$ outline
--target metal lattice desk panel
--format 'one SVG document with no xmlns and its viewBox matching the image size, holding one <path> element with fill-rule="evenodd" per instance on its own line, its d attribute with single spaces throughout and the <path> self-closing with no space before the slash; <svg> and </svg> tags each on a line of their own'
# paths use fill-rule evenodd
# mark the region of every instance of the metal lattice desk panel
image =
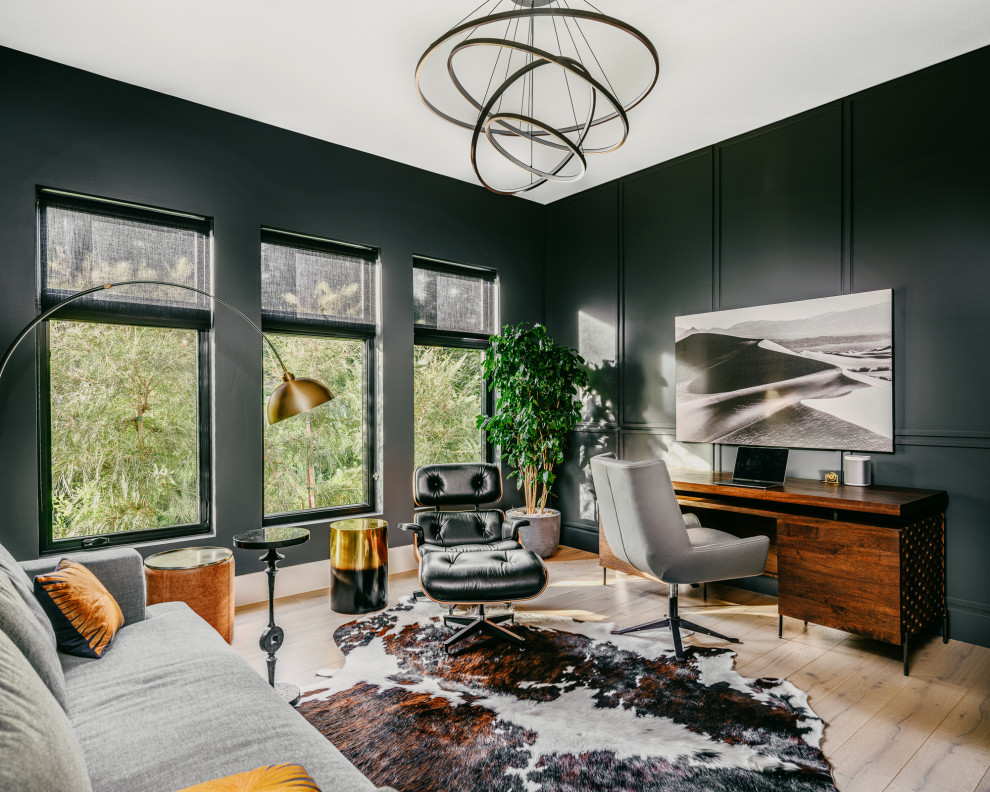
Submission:
<svg viewBox="0 0 990 792">
<path fill-rule="evenodd" d="M 946 606 L 945 575 L 945 514 L 933 514 L 902 527 L 900 531 L 902 632 L 905 638 L 916 634 L 944 617 Z"/>
</svg>

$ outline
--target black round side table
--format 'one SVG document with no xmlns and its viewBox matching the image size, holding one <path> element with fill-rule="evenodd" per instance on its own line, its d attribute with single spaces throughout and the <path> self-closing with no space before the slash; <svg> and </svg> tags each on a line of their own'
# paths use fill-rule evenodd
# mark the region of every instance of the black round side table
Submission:
<svg viewBox="0 0 990 792">
<path fill-rule="evenodd" d="M 278 552 L 278 548 L 301 544 L 309 540 L 310 530 L 294 526 L 276 526 L 257 529 L 234 536 L 234 546 L 244 549 L 262 549 L 268 551 L 260 558 L 267 563 L 269 603 L 269 625 L 262 633 L 259 643 L 262 650 L 268 652 L 267 665 L 269 683 L 281 697 L 293 706 L 300 699 L 300 690 L 297 686 L 286 683 L 275 683 L 275 654 L 284 641 L 284 631 L 274 623 L 274 585 L 278 562 L 285 558 Z"/>
</svg>

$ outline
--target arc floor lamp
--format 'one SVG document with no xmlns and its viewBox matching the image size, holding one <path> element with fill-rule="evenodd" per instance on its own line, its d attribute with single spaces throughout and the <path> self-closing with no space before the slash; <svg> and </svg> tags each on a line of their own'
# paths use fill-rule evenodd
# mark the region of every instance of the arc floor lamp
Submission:
<svg viewBox="0 0 990 792">
<path fill-rule="evenodd" d="M 296 378 L 286 367 L 276 348 L 258 326 L 242 312 L 227 302 L 206 291 L 187 285 L 164 281 L 148 280 L 128 280 L 115 283 L 107 283 L 80 291 L 62 300 L 44 311 L 36 317 L 21 331 L 8 348 L 0 364 L 0 380 L 12 354 L 24 339 L 41 323 L 67 305 L 90 294 L 120 286 L 143 285 L 154 285 L 178 288 L 202 295 L 234 312 L 257 332 L 272 351 L 282 370 L 282 382 L 268 398 L 267 409 L 268 422 L 273 424 L 316 407 L 333 399 L 334 395 L 326 385 L 315 379 L 307 377 Z"/>
</svg>

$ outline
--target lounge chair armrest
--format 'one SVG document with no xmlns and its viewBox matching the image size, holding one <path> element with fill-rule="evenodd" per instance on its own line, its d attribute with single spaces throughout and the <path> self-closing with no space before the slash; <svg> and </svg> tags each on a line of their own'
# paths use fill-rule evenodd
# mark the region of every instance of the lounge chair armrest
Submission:
<svg viewBox="0 0 990 792">
<path fill-rule="evenodd" d="M 502 527 L 502 539 L 505 540 L 519 541 L 519 527 L 530 526 L 530 520 L 523 518 L 511 518 L 503 522 Z"/>
<path fill-rule="evenodd" d="M 424 542 L 424 532 L 422 526 L 415 523 L 399 523 L 397 527 L 402 530 L 414 533 L 420 542 Z"/>
</svg>

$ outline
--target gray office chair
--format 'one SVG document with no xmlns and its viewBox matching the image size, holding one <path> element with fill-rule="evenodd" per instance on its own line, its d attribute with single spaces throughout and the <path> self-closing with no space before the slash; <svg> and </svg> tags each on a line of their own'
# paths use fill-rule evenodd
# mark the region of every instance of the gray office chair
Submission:
<svg viewBox="0 0 990 792">
<path fill-rule="evenodd" d="M 680 629 L 688 629 L 734 643 L 739 641 L 683 619 L 678 614 L 678 584 L 703 583 L 759 575 L 765 569 L 769 543 L 767 536 L 743 538 L 702 526 L 695 515 L 681 513 L 665 463 L 659 460 L 640 462 L 620 461 L 612 453 L 592 457 L 591 464 L 603 529 L 609 545 L 617 557 L 639 570 L 653 575 L 669 585 L 669 609 L 667 618 L 620 630 L 616 634 L 670 627 L 677 660 L 684 660 Z"/>
</svg>

